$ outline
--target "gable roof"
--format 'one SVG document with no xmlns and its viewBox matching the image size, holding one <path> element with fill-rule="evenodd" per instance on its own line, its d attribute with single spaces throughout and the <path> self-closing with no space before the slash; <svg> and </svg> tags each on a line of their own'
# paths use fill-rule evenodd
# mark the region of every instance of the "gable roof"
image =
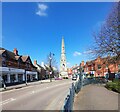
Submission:
<svg viewBox="0 0 120 112">
<path fill-rule="evenodd" d="M 27 56 L 17 55 L 17 56 L 13 53 L 15 52 L 12 52 L 3 48 L 0 47 L 0 55 L 1 57 L 4 52 L 6 53 L 7 58 L 17 61 L 20 59 L 21 61 L 26 63 L 26 62 L 29 58 L 31 65 L 35 68 L 36 68 L 35 65 L 34 67 L 30 58 L 30 56 L 26 55 Z"/>
<path fill-rule="evenodd" d="M 22 56 L 15 56 L 15 59 L 17 60 Z"/>
<path fill-rule="evenodd" d="M 6 50 L 0 50 L 0 55 L 2 55 L 5 51 Z"/>
<path fill-rule="evenodd" d="M 16 60 L 15 55 L 14 53 L 3 48 L 0 48 L 0 55 L 2 55 L 5 51 L 7 56 L 7 57 L 12 59 L 15 60 Z"/>
<path fill-rule="evenodd" d="M 26 62 L 29 56 L 22 56 L 21 58 L 23 62 Z"/>
</svg>

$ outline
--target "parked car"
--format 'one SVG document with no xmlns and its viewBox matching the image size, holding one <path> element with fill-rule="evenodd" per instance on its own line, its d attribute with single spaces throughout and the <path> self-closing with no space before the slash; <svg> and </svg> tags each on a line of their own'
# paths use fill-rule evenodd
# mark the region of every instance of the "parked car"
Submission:
<svg viewBox="0 0 120 112">
<path fill-rule="evenodd" d="M 77 80 L 77 75 L 73 75 L 72 78 L 72 80 Z"/>
<path fill-rule="evenodd" d="M 55 80 L 62 80 L 62 77 L 55 77 Z"/>
<path fill-rule="evenodd" d="M 120 73 L 116 73 L 115 76 L 116 79 L 120 79 Z"/>
</svg>

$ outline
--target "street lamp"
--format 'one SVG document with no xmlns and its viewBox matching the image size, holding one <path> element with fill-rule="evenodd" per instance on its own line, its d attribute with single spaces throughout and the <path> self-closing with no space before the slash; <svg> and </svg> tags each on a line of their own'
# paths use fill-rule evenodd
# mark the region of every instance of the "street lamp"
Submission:
<svg viewBox="0 0 120 112">
<path fill-rule="evenodd" d="M 55 54 L 50 52 L 49 57 L 50 61 L 49 59 L 49 63 L 50 73 L 49 74 L 50 82 L 52 82 L 52 77 L 51 76 L 53 72 L 52 71 L 52 64 L 51 66 L 52 60 L 52 56 L 55 56 L 53 55 Z"/>
<path fill-rule="evenodd" d="M 26 68 L 25 70 L 25 74 L 24 72 L 25 76 L 25 83 L 27 87 L 27 79 Z"/>
<path fill-rule="evenodd" d="M 6 86 L 5 81 L 6 80 L 2 79 L 2 75 L 1 77 L 4 89 L 6 89 Z"/>
<path fill-rule="evenodd" d="M 80 72 L 80 77 L 81 87 L 83 84 L 82 85 L 83 82 L 83 68 L 80 63 L 80 70 L 79 68 Z"/>
<path fill-rule="evenodd" d="M 106 75 L 106 79 L 108 83 L 109 72 L 109 69 L 107 65 L 106 68 L 107 72 Z"/>
<path fill-rule="evenodd" d="M 25 79 L 26 87 L 28 85 L 27 82 L 27 75 L 26 71 L 28 70 L 29 66 L 28 62 L 26 65 L 25 74 Z"/>
</svg>

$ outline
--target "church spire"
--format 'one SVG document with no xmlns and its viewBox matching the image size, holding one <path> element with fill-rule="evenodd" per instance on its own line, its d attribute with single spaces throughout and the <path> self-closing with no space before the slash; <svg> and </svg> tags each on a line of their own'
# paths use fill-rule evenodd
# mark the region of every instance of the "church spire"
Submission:
<svg viewBox="0 0 120 112">
<path fill-rule="evenodd" d="M 64 37 L 62 37 L 62 42 L 61 49 L 61 53 L 60 66 L 60 73 L 63 78 L 68 78 L 67 69 L 66 63 L 66 59 L 65 48 Z"/>
<path fill-rule="evenodd" d="M 64 37 L 62 35 L 62 40 L 61 53 L 64 54 L 65 54 L 65 46 L 64 41 Z"/>
</svg>

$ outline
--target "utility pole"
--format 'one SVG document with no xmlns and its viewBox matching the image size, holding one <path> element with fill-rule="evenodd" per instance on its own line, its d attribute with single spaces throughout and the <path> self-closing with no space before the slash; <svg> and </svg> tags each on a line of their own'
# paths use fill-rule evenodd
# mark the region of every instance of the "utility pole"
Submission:
<svg viewBox="0 0 120 112">
<path fill-rule="evenodd" d="M 49 58 L 50 60 L 49 61 L 50 73 L 49 74 L 50 82 L 52 82 L 51 75 L 52 75 L 51 68 L 51 64 L 52 56 L 51 58 L 51 53 L 50 51 Z"/>
</svg>

